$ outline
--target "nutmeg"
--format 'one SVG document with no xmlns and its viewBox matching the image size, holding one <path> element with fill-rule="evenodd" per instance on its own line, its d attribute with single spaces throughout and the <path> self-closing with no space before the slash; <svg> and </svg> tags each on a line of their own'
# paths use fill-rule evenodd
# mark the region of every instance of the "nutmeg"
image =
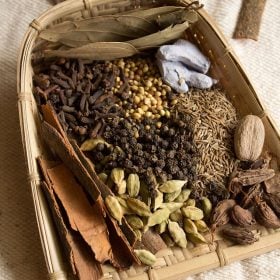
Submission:
<svg viewBox="0 0 280 280">
<path fill-rule="evenodd" d="M 254 115 L 248 115 L 243 117 L 236 129 L 234 137 L 234 146 L 236 155 L 238 159 L 245 161 L 253 161 L 257 160 L 261 153 L 263 148 L 265 136 L 265 131 L 264 126 L 261 119 Z"/>
</svg>

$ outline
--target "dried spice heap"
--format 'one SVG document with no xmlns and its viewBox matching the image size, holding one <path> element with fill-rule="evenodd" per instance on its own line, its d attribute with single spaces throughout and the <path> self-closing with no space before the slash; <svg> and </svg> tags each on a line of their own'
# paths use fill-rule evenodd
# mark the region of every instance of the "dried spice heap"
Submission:
<svg viewBox="0 0 280 280">
<path fill-rule="evenodd" d="M 152 266 L 157 262 L 154 254 L 170 245 L 186 248 L 189 242 L 195 245 L 208 242 L 210 234 L 220 227 L 225 237 L 239 244 L 252 244 L 259 238 L 251 229 L 257 224 L 272 228 L 279 228 L 279 192 L 275 192 L 279 179 L 269 164 L 270 158 L 259 158 L 263 148 L 265 130 L 261 120 L 251 117 L 240 125 L 233 136 L 237 120 L 236 111 L 224 93 L 217 89 L 203 90 L 211 88 L 217 81 L 205 75 L 211 63 L 195 45 L 185 40 L 178 40 L 189 26 L 198 19 L 195 10 L 200 8 L 196 1 L 185 7 L 166 6 L 128 11 L 118 15 L 101 16 L 65 22 L 41 31 L 39 35 L 41 41 L 33 53 L 34 73 L 34 94 L 42 114 L 41 135 L 54 153 L 54 161 L 38 160 L 44 179 L 42 185 L 52 207 L 74 274 L 81 279 L 98 278 L 101 272 L 100 263 L 108 262 L 117 269 L 126 269 L 134 263 Z M 235 165 L 234 149 L 239 162 Z M 164 45 L 177 40 L 171 47 Z"/>
<path fill-rule="evenodd" d="M 190 184 L 195 179 L 196 149 L 192 141 L 193 137 L 190 117 L 177 111 L 170 115 L 170 109 L 177 101 L 176 96 L 168 85 L 163 83 L 158 70 L 154 65 L 151 58 L 119 59 L 113 63 L 109 62 L 101 63 L 90 63 L 80 60 L 59 60 L 55 63 L 51 64 L 48 71 L 35 77 L 35 94 L 40 97 L 39 104 L 49 101 L 53 106 L 64 129 L 70 137 L 74 137 L 81 142 L 88 138 L 103 137 L 105 141 L 114 146 L 98 144 L 88 155 L 96 165 L 97 172 L 109 172 L 115 167 L 123 168 L 128 172 L 137 173 L 144 176 L 150 168 L 160 182 L 173 179 L 188 179 Z M 117 146 L 121 149 L 113 149 Z"/>
<path fill-rule="evenodd" d="M 187 95 L 180 95 L 178 102 L 174 109 L 184 113 L 190 117 L 194 125 L 193 137 L 196 144 L 196 148 L 199 152 L 198 162 L 196 166 L 197 180 L 193 188 L 195 197 L 200 197 L 204 195 L 209 196 L 214 204 L 218 201 L 229 196 L 226 187 L 228 177 L 234 169 L 234 165 L 236 158 L 233 149 L 233 140 L 234 130 L 237 124 L 237 115 L 236 110 L 231 102 L 227 98 L 224 92 L 217 90 L 210 90 L 206 91 L 196 89 L 192 89 Z"/>
<path fill-rule="evenodd" d="M 218 203 L 213 212 L 210 220 L 212 231 L 215 231 L 217 227 L 227 225 L 222 230 L 224 237 L 229 239 L 238 244 L 251 244 L 258 240 L 259 234 L 255 234 L 252 230 L 256 224 L 275 229 L 280 228 L 279 209 L 280 196 L 279 185 L 279 173 L 275 174 L 275 170 L 279 170 L 277 162 L 273 156 L 268 153 L 261 154 L 263 149 L 265 137 L 265 130 L 262 121 L 259 117 L 252 115 L 247 115 L 241 120 L 236 129 L 234 139 L 235 152 L 240 162 L 237 163 L 229 181 L 228 188 L 230 195 L 230 199 L 226 199 Z"/>
<path fill-rule="evenodd" d="M 207 233 L 221 227 L 225 237 L 239 244 L 251 244 L 259 238 L 250 228 L 258 223 L 267 227 L 277 228 L 280 224 L 278 217 L 278 195 L 268 193 L 262 196 L 264 181 L 268 190 L 273 183 L 268 181 L 275 175 L 273 170 L 268 168 L 268 159 L 258 159 L 262 150 L 264 134 L 262 123 L 253 117 L 239 125 L 234 136 L 237 120 L 236 110 L 223 92 L 217 89 L 209 90 L 192 89 L 186 94 L 177 94 L 163 82 L 152 57 L 136 57 L 106 62 L 93 62 L 82 60 L 59 59 L 51 63 L 48 69 L 34 77 L 36 98 L 45 118 L 46 110 L 53 111 L 52 121 L 57 118 L 62 129 L 55 127 L 65 138 L 65 149 L 62 153 L 63 141 L 44 123 L 43 133 L 49 144 L 57 144 L 55 150 L 67 167 L 78 177 L 85 172 L 91 178 L 80 182 L 92 188 L 102 196 L 109 219 L 105 221 L 108 230 L 121 235 L 119 238 L 131 259 L 125 261 L 122 256 L 108 255 L 107 259 L 116 267 L 126 267 L 133 258 L 147 265 L 153 265 L 156 260 L 154 253 L 168 245 L 186 248 L 188 242 L 195 244 L 208 242 Z M 77 139 L 78 144 L 67 140 L 66 133 L 69 138 Z M 241 161 L 237 166 L 234 151 Z M 239 135 L 247 135 L 248 139 L 244 139 Z M 252 134 L 259 130 L 258 137 Z M 77 153 L 77 158 L 68 156 Z M 75 164 L 71 165 L 68 161 L 74 160 Z M 229 222 L 236 226 L 228 227 Z M 252 129 L 248 133 L 247 125 Z M 210 230 L 207 224 L 211 224 Z"/>
</svg>

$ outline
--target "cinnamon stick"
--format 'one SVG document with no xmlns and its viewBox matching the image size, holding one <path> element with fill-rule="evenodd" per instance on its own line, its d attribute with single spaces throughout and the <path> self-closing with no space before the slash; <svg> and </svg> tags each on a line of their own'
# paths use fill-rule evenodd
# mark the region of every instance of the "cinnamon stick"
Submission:
<svg viewBox="0 0 280 280">
<path fill-rule="evenodd" d="M 79 182 L 85 189 L 90 196 L 94 201 L 98 199 L 100 195 L 100 193 L 96 185 L 89 175 L 87 171 L 83 166 L 76 155 L 71 145 L 67 143 L 58 131 L 52 126 L 46 122 L 43 122 L 41 126 L 42 130 L 42 134 L 44 139 L 47 143 L 55 152 L 59 157 L 71 171 L 75 176 Z"/>
<path fill-rule="evenodd" d="M 238 20 L 233 36 L 233 38 L 238 39 L 247 38 L 252 39 L 257 41 L 258 39 L 262 17 L 264 10 L 266 2 L 266 0 L 243 0 L 242 6 L 240 11 Z"/>
<path fill-rule="evenodd" d="M 95 255 L 96 260 L 102 263 L 112 259 L 112 249 L 109 240 L 109 235 L 105 221 L 103 217 L 102 203 L 97 199 L 92 207 L 87 199 L 80 185 L 78 184 L 70 170 L 66 168 L 64 164 L 61 164 L 53 168 L 47 169 L 47 173 L 52 184 L 53 189 L 65 210 L 70 226 L 74 231 L 78 231 L 86 242 L 90 247 Z"/>
<path fill-rule="evenodd" d="M 79 279 L 90 280 L 98 280 L 102 275 L 100 265 L 96 260 L 92 252 L 88 248 L 83 240 L 76 234 L 71 230 L 67 228 L 66 224 L 65 224 L 59 204 L 52 188 L 46 182 L 42 182 L 42 188 L 47 197 L 49 204 L 52 206 L 51 209 L 57 228 L 59 228 L 59 232 L 60 238 L 63 243 L 66 255 L 70 262 L 73 274 L 78 276 Z"/>
<path fill-rule="evenodd" d="M 72 172 L 78 181 L 85 189 L 92 199 L 94 201 L 98 201 L 100 197 L 101 192 L 104 199 L 108 194 L 112 194 L 111 190 L 99 180 L 90 161 L 86 158 L 77 145 L 74 149 L 61 126 L 55 113 L 50 104 L 48 104 L 42 107 L 42 111 L 46 111 L 44 117 L 48 121 L 44 121 L 41 126 L 42 130 L 42 135 L 48 145 L 63 162 L 68 169 Z M 119 268 L 127 268 L 134 262 L 140 264 L 139 260 L 134 253 L 133 248 L 136 241 L 136 237 L 128 223 L 124 220 L 123 225 L 120 227 L 117 223 L 110 215 L 104 206 L 107 215 L 106 222 L 109 229 L 110 241 L 113 236 L 117 239 L 117 243 L 111 243 L 113 247 L 114 261 L 111 260 L 113 265 Z"/>
</svg>

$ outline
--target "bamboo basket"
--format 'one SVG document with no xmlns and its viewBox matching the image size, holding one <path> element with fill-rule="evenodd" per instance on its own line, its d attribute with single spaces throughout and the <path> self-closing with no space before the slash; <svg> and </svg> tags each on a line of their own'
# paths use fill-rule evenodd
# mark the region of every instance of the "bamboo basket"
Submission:
<svg viewBox="0 0 280 280">
<path fill-rule="evenodd" d="M 67 270 L 61 246 L 47 203 L 40 187 L 40 177 L 35 159 L 46 151 L 38 129 L 39 119 L 36 103 L 32 94 L 32 78 L 31 55 L 39 31 L 47 26 L 61 22 L 67 19 L 84 18 L 92 16 L 118 13 L 143 6 L 160 5 L 168 1 L 130 0 L 69 0 L 53 7 L 31 22 L 23 41 L 18 59 L 17 72 L 17 81 L 18 103 L 22 139 L 37 220 L 42 246 L 50 279 L 71 279 Z M 108 265 L 102 265 L 103 279 L 164 280 L 181 279 L 186 276 L 226 265 L 232 262 L 258 255 L 280 247 L 280 231 L 261 228 L 261 240 L 250 246 L 236 246 L 218 237 L 213 244 L 200 245 L 195 247 L 191 244 L 187 249 L 169 248 L 158 253 L 156 265 L 148 270 L 141 266 L 133 266 L 128 271 L 118 272 Z M 210 59 L 212 63 L 211 70 L 211 75 L 219 80 L 221 85 L 225 89 L 241 115 L 250 114 L 258 115 L 264 122 L 267 137 L 264 145 L 280 159 L 280 134 L 265 110 L 239 61 L 221 32 L 206 12 L 202 9 L 198 11 L 199 19 L 188 32 L 192 39 Z M 190 0 L 176 1 L 181 5 L 190 4 Z"/>
</svg>

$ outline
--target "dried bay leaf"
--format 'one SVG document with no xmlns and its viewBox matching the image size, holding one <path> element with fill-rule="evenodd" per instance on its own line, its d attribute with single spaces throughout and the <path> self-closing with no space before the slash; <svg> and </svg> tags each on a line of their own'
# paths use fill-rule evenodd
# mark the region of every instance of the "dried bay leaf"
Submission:
<svg viewBox="0 0 280 280">
<path fill-rule="evenodd" d="M 108 39 L 105 41 L 113 41 L 114 39 L 109 40 L 114 36 L 118 36 L 123 37 L 128 39 L 135 38 L 149 34 L 155 32 L 159 29 L 156 24 L 151 22 L 144 18 L 138 16 L 128 15 L 119 15 L 111 16 L 100 16 L 82 20 L 71 21 L 56 25 L 53 27 L 42 31 L 39 36 L 43 39 L 54 42 L 58 42 L 64 38 L 68 38 L 75 37 L 76 42 L 80 39 L 83 40 L 86 38 L 87 40 L 102 41 L 101 38 L 104 37 Z"/>
<path fill-rule="evenodd" d="M 111 60 L 119 58 L 132 56 L 138 53 L 138 50 L 132 45 L 128 43 L 120 42 L 95 42 L 97 43 L 92 43 L 76 48 L 72 48 L 68 50 L 47 50 L 44 52 L 47 57 L 55 57 L 76 58 L 86 59 L 99 60 Z"/>
<path fill-rule="evenodd" d="M 52 31 L 47 30 L 42 32 L 41 37 L 43 39 L 53 42 L 59 42 L 67 46 L 72 47 L 77 47 L 91 43 L 97 42 L 116 41 L 126 41 L 134 37 L 128 36 L 112 32 L 92 30 L 80 30 L 74 31 L 62 32 L 56 33 L 58 32 Z"/>
<path fill-rule="evenodd" d="M 164 28 L 172 24 L 176 24 L 181 23 L 187 21 L 191 23 L 193 23 L 197 21 L 198 19 L 197 13 L 196 12 L 191 10 L 189 11 L 186 9 L 180 9 L 182 10 L 175 11 L 171 13 L 164 14 L 158 17 L 156 21 L 160 27 Z"/>
<path fill-rule="evenodd" d="M 163 6 L 159 7 L 151 8 L 148 9 L 146 8 L 134 10 L 126 12 L 124 13 L 127 14 L 132 15 L 136 15 L 140 17 L 142 17 L 148 20 L 155 20 L 160 16 L 164 14 L 168 14 L 174 12 L 184 9 L 185 9 L 185 7 L 177 6 Z"/>
<path fill-rule="evenodd" d="M 183 34 L 185 30 L 189 27 L 189 25 L 188 21 L 183 22 L 185 23 L 180 24 L 176 24 L 175 26 L 171 25 L 168 27 L 162 30 L 152 34 L 132 40 L 126 42 L 134 46 L 136 49 L 140 50 L 144 50 L 150 48 L 157 47 L 161 45 L 165 44 L 173 40 L 180 38 Z"/>
</svg>

